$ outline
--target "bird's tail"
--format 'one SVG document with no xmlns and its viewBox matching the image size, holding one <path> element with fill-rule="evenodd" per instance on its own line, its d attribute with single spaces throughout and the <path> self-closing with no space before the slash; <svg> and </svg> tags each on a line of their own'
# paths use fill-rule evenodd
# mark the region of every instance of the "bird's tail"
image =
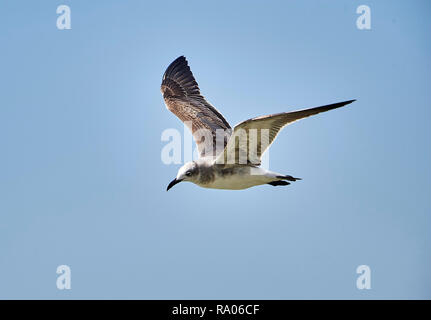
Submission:
<svg viewBox="0 0 431 320">
<path fill-rule="evenodd" d="M 293 182 L 299 180 L 301 180 L 301 178 L 296 178 L 289 175 L 279 175 L 275 177 L 279 180 L 272 181 L 268 183 L 269 185 L 276 186 L 285 186 L 290 184 L 291 183 L 287 181 L 291 181 Z"/>
<path fill-rule="evenodd" d="M 292 182 L 299 180 L 303 180 L 300 178 L 296 178 L 289 175 L 284 175 L 282 176 L 276 176 L 276 178 L 283 180 L 294 181 Z"/>
</svg>

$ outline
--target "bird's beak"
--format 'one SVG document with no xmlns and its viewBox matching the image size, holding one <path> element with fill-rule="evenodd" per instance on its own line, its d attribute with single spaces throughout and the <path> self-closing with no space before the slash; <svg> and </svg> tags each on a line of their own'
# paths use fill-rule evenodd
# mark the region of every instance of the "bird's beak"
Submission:
<svg viewBox="0 0 431 320">
<path fill-rule="evenodd" d="M 182 180 L 183 179 L 179 179 L 179 180 L 175 178 L 174 180 L 170 182 L 168 186 L 166 191 L 167 191 L 173 187 L 175 185 L 181 182 Z"/>
</svg>

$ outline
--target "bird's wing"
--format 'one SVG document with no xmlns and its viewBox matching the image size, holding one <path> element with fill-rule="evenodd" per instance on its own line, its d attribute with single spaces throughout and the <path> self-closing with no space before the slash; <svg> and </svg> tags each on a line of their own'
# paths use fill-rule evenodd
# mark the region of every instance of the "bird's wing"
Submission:
<svg viewBox="0 0 431 320">
<path fill-rule="evenodd" d="M 283 127 L 287 125 L 303 118 L 344 106 L 351 103 L 356 100 L 347 101 L 309 109 L 263 116 L 244 121 L 235 126 L 233 132 L 223 153 L 220 153 L 215 160 L 216 163 L 223 164 L 249 164 L 260 165 L 263 153 L 267 150 Z"/>
<path fill-rule="evenodd" d="M 199 152 L 199 157 L 205 157 L 216 156 L 224 150 L 232 130 L 229 124 L 216 108 L 209 103 L 205 99 L 201 94 L 197 83 L 192 73 L 185 57 L 181 56 L 171 63 L 166 70 L 164 74 L 161 86 L 161 91 L 167 108 L 177 116 L 191 130 Z"/>
</svg>

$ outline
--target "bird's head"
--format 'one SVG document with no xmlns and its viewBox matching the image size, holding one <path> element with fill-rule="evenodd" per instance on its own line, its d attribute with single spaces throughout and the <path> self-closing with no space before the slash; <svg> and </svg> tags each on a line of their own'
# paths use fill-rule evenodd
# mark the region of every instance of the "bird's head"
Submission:
<svg viewBox="0 0 431 320">
<path fill-rule="evenodd" d="M 183 181 L 188 181 L 192 182 L 196 181 L 198 174 L 198 167 L 196 163 L 194 162 L 189 162 L 185 164 L 184 164 L 178 171 L 176 178 L 168 184 L 167 191 L 175 185 Z"/>
</svg>

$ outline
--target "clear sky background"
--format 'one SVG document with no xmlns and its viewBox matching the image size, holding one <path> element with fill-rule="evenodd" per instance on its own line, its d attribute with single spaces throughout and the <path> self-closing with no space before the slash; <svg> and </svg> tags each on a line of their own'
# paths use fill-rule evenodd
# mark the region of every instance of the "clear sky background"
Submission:
<svg viewBox="0 0 431 320">
<path fill-rule="evenodd" d="M 0 298 L 44 298 L 241 299 L 340 298 L 344 299 L 431 298 L 430 117 L 431 26 L 429 1 L 162 1 L 0 1 Z M 270 150 L 270 169 L 304 179 L 287 187 L 261 186 L 242 191 L 208 190 L 183 182 L 166 193 L 166 186 L 176 175 L 179 165 L 163 165 L 161 133 L 168 128 L 184 129 L 181 122 L 165 108 L 159 87 L 165 67 L 179 55 L 186 55 L 204 96 L 221 111 L 232 125 L 251 117 L 355 99 L 357 103 L 298 122 L 284 129 Z M 56 268 L 63 263 L 72 269 L 72 290 L 59 291 L 56 286 Z M 63 3 L 71 6 L 72 30 L 56 29 L 56 8 Z M 356 8 L 363 3 L 371 7 L 371 31 L 356 29 Z M 363 263 L 371 268 L 371 290 L 356 289 L 356 268 Z"/>
</svg>

